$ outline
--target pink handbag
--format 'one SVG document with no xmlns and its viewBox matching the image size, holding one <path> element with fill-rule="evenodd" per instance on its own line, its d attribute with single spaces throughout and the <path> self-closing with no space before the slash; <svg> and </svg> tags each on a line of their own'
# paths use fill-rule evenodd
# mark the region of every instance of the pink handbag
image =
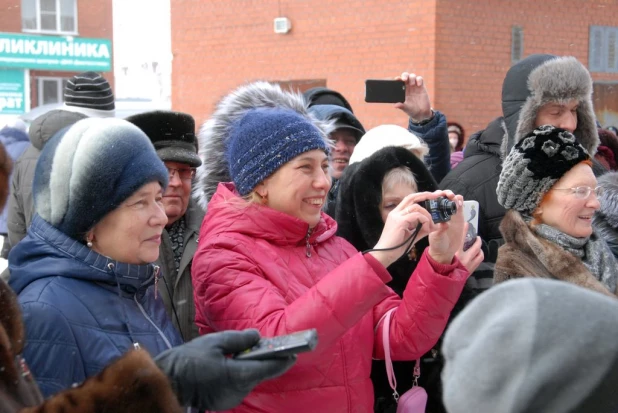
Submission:
<svg viewBox="0 0 618 413">
<path fill-rule="evenodd" d="M 393 396 L 397 404 L 397 413 L 425 413 L 428 396 L 426 392 L 422 387 L 418 386 L 418 379 L 420 376 L 420 359 L 415 360 L 414 375 L 414 383 L 412 389 L 406 392 L 400 397 L 396 389 L 397 384 L 393 369 L 390 353 L 390 322 L 391 314 L 397 309 L 392 309 L 385 314 L 382 332 L 383 345 L 385 354 L 385 363 L 390 386 L 394 391 Z"/>
</svg>

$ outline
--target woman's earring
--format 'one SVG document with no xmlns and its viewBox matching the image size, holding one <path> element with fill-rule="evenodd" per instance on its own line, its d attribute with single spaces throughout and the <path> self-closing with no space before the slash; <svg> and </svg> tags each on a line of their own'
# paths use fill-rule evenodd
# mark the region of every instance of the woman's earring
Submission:
<svg viewBox="0 0 618 413">
<path fill-rule="evenodd" d="M 87 243 L 86 244 L 88 248 L 92 248 L 93 246 L 93 244 L 91 240 L 89 239 L 87 239 Z"/>
</svg>

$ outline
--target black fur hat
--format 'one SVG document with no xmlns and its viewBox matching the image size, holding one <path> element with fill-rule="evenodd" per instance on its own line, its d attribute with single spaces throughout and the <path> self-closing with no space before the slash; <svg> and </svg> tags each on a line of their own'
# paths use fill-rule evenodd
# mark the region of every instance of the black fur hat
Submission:
<svg viewBox="0 0 618 413">
<path fill-rule="evenodd" d="M 151 111 L 130 116 L 125 119 L 134 124 L 142 130 L 149 138 L 153 144 L 161 160 L 187 164 L 192 167 L 199 167 L 202 162 L 198 155 L 197 139 L 195 132 L 195 122 L 193 117 L 187 113 L 168 111 Z"/>
</svg>

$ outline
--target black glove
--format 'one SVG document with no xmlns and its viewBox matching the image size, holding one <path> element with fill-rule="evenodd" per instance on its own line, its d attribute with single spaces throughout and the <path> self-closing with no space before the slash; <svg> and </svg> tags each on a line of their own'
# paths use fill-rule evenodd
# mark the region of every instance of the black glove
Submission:
<svg viewBox="0 0 618 413">
<path fill-rule="evenodd" d="M 201 336 L 187 343 L 161 353 L 154 359 L 157 365 L 169 378 L 173 388 L 181 404 L 203 410 L 227 410 L 236 406 L 262 381 L 276 377 L 284 373 L 294 364 L 296 357 L 265 360 L 237 360 L 225 356 L 237 353 L 252 347 L 259 341 L 260 336 L 257 330 L 246 330 L 242 331 L 228 331 Z"/>
</svg>

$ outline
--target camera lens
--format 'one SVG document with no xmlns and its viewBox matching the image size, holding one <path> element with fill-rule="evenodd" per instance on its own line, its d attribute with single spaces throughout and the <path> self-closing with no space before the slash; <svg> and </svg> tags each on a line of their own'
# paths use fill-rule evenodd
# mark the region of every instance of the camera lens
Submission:
<svg viewBox="0 0 618 413">
<path fill-rule="evenodd" d="M 445 198 L 441 198 L 439 201 L 438 207 L 443 215 L 449 217 L 457 213 L 457 207 L 456 203 Z"/>
</svg>

